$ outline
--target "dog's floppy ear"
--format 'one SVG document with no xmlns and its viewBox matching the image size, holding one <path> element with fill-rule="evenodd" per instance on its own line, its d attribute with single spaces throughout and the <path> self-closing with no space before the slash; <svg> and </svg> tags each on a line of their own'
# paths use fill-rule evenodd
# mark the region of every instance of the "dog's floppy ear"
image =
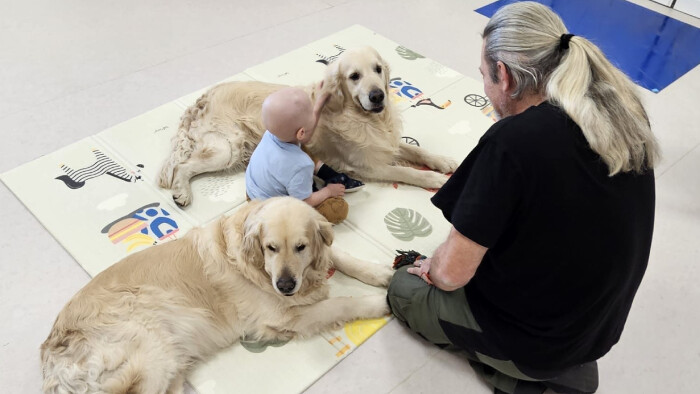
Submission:
<svg viewBox="0 0 700 394">
<path fill-rule="evenodd" d="M 383 66 L 383 74 L 385 86 L 384 85 L 385 92 L 387 96 L 391 94 L 390 86 L 391 70 L 389 65 L 384 59 L 380 57 L 380 60 Z"/>
<path fill-rule="evenodd" d="M 330 247 L 333 241 L 334 235 L 332 224 L 325 219 L 322 215 L 318 214 L 317 223 L 316 234 L 314 242 L 314 257 L 313 266 L 315 270 L 326 272 L 330 267 L 330 256 L 328 247 Z"/>
<path fill-rule="evenodd" d="M 264 259 L 262 246 L 260 240 L 260 236 L 262 229 L 262 222 L 256 215 L 263 205 L 263 202 L 256 200 L 252 200 L 237 212 L 233 214 L 227 223 L 225 232 L 227 240 L 234 237 L 233 233 L 240 235 L 240 253 L 244 256 L 246 256 L 246 260 L 260 266 L 264 265 Z M 235 249 L 230 249 L 236 247 L 235 243 L 230 243 L 229 255 L 235 255 Z"/>
<path fill-rule="evenodd" d="M 337 59 L 328 65 L 320 91 L 317 97 L 320 97 L 327 93 L 329 94 L 329 99 L 325 106 L 327 107 L 332 111 L 338 111 L 343 108 L 348 93 L 345 88 L 344 76 L 341 69 L 341 61 Z"/>
<path fill-rule="evenodd" d="M 264 267 L 264 255 L 260 239 L 262 227 L 262 223 L 255 218 L 249 218 L 245 222 L 244 227 L 244 231 L 241 246 L 241 252 L 243 256 L 247 256 L 251 259 L 249 261 L 257 266 Z"/>
<path fill-rule="evenodd" d="M 332 224 L 323 218 L 322 220 L 319 220 L 318 225 L 319 223 L 318 233 L 323 243 L 328 246 L 331 246 L 334 239 L 334 233 L 332 228 Z"/>
</svg>

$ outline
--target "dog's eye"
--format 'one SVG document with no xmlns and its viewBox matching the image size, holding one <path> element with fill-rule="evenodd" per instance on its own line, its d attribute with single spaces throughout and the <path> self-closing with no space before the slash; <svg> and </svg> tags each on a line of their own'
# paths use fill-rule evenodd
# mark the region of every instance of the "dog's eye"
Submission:
<svg viewBox="0 0 700 394">
<path fill-rule="evenodd" d="M 277 252 L 277 248 L 276 247 L 272 245 L 268 245 L 267 248 L 269 250 L 272 252 Z"/>
<path fill-rule="evenodd" d="M 296 247 L 296 251 L 299 252 L 303 251 L 305 249 L 306 245 L 302 244 L 297 246 Z"/>
<path fill-rule="evenodd" d="M 375 71 L 379 74 L 381 74 L 382 70 L 382 67 L 378 65 L 377 65 L 375 69 Z"/>
<path fill-rule="evenodd" d="M 348 77 L 352 80 L 355 81 L 359 80 L 360 76 L 360 74 L 356 72 L 354 72 Z"/>
</svg>

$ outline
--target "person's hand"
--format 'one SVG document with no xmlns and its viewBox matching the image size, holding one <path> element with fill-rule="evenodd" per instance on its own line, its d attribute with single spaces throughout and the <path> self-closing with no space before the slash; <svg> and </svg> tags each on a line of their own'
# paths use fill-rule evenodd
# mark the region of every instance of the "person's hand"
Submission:
<svg viewBox="0 0 700 394">
<path fill-rule="evenodd" d="M 344 185 L 340 184 L 329 184 L 323 189 L 327 189 L 329 194 L 329 197 L 342 197 L 345 193 L 345 189 Z"/>
<path fill-rule="evenodd" d="M 408 268 L 407 272 L 417 276 L 424 280 L 427 284 L 433 285 L 432 281 L 429 274 L 431 263 L 432 258 L 424 258 L 426 259 L 417 260 L 413 263 L 413 267 Z"/>
</svg>

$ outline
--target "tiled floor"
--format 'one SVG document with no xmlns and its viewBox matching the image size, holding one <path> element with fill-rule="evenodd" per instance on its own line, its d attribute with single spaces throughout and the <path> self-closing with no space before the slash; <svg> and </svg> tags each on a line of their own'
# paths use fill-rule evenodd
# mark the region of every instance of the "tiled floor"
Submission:
<svg viewBox="0 0 700 394">
<path fill-rule="evenodd" d="M 0 16 L 0 173 L 8 170 L 255 65 L 354 24 L 361 24 L 471 78 L 479 79 L 479 34 L 487 19 L 472 11 L 490 0 L 459 1 L 386 0 L 242 1 L 125 0 L 111 3 L 68 0 L 29 0 L 2 4 Z M 601 393 L 697 393 L 696 374 L 700 369 L 700 289 L 696 284 L 700 276 L 700 160 L 700 67 L 695 68 L 659 94 L 642 91 L 653 125 L 664 151 L 664 159 L 657 171 L 657 219 L 649 269 L 639 291 L 620 343 L 600 361 Z M 8 190 L 0 186 L 0 293 L 0 393 L 38 393 L 41 387 L 38 348 L 46 336 L 59 309 L 90 278 Z M 487 386 L 476 377 L 462 357 L 435 348 L 393 321 L 308 389 L 309 393 L 343 392 L 384 393 L 489 393 Z M 645 0 L 634 2 L 700 27 L 700 21 Z"/>
</svg>

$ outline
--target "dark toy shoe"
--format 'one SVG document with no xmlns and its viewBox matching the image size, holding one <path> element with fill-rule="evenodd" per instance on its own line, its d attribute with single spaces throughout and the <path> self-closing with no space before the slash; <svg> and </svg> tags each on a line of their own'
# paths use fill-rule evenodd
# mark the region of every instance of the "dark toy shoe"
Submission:
<svg viewBox="0 0 700 394">
<path fill-rule="evenodd" d="M 364 183 L 358 180 L 351 178 L 348 175 L 341 173 L 338 174 L 326 180 L 325 179 L 326 185 L 331 184 L 343 184 L 345 187 L 345 192 L 350 193 L 355 192 L 363 188 L 365 185 Z"/>
<path fill-rule="evenodd" d="M 349 193 L 357 191 L 364 187 L 364 183 L 358 180 L 353 179 L 346 174 L 337 172 L 325 164 L 322 164 L 317 172 L 316 176 L 326 183 L 324 186 L 330 184 L 343 184 L 345 187 L 345 192 Z"/>
</svg>

